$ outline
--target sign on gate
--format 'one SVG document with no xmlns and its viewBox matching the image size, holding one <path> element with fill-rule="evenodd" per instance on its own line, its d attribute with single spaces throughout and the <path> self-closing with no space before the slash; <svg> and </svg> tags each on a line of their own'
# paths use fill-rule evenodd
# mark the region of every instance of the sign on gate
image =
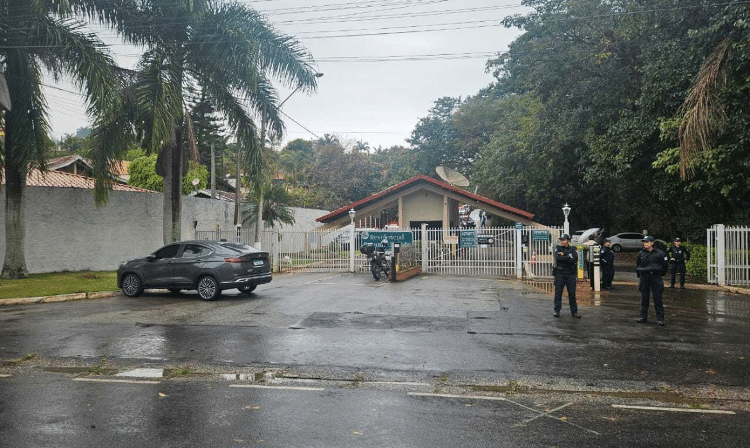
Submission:
<svg viewBox="0 0 750 448">
<path fill-rule="evenodd" d="M 396 243 L 407 244 L 413 244 L 413 235 L 411 231 L 374 231 L 366 230 L 362 232 L 362 244 L 380 244 L 385 239 L 390 244 Z"/>
<path fill-rule="evenodd" d="M 532 241 L 549 241 L 550 237 L 550 235 L 548 231 L 544 230 L 532 230 Z"/>
<path fill-rule="evenodd" d="M 460 230 L 459 239 L 459 248 L 472 248 L 476 247 L 477 243 L 477 234 L 475 230 Z"/>
</svg>

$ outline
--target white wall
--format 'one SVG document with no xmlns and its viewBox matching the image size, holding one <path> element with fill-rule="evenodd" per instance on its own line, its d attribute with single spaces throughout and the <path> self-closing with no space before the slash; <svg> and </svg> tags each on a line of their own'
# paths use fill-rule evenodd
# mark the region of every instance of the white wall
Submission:
<svg viewBox="0 0 750 448">
<path fill-rule="evenodd" d="M 84 270 L 115 270 L 121 261 L 147 255 L 163 245 L 162 226 L 162 193 L 146 193 L 110 191 L 108 204 L 100 209 L 95 206 L 92 190 L 74 188 L 26 187 L 24 195 L 25 236 L 25 253 L 27 268 L 30 273 Z M 198 229 L 215 229 L 217 223 L 226 228 L 232 226 L 234 208 L 233 203 L 216 200 L 188 197 L 184 197 L 183 208 L 182 239 L 193 239 L 195 234 L 194 222 L 198 221 Z M 0 262 L 4 261 L 5 249 L 5 189 L 3 189 L 0 221 Z"/>
</svg>

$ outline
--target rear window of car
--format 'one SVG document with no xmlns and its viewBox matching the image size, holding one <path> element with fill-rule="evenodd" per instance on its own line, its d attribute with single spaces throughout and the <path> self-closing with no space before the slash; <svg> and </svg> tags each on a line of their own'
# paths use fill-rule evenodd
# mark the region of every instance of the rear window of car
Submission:
<svg viewBox="0 0 750 448">
<path fill-rule="evenodd" d="M 181 256 L 181 258 L 191 258 L 198 257 L 210 254 L 211 251 L 210 248 L 201 245 L 195 244 L 186 244 Z"/>
<path fill-rule="evenodd" d="M 245 245 L 239 243 L 227 242 L 223 242 L 220 246 L 232 252 L 237 253 L 256 252 L 260 252 L 253 247 Z"/>
</svg>

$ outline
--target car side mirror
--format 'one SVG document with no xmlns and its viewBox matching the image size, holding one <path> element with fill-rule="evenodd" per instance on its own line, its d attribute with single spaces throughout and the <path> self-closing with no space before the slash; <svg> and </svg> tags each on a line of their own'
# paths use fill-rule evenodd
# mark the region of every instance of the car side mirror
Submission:
<svg viewBox="0 0 750 448">
<path fill-rule="evenodd" d="M 146 257 L 146 259 L 147 261 L 152 262 L 155 260 L 156 260 L 156 256 L 153 254 L 151 254 Z"/>
</svg>

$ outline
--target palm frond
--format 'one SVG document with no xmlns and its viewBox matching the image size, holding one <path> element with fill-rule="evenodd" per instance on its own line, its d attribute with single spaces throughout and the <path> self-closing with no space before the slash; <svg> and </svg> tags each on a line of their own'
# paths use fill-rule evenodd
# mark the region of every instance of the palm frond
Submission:
<svg viewBox="0 0 750 448">
<path fill-rule="evenodd" d="M 715 49 L 703 64 L 689 93 L 679 112 L 683 118 L 679 128 L 680 152 L 680 175 L 683 180 L 695 174 L 695 162 L 701 153 L 710 150 L 713 139 L 725 129 L 727 122 L 727 115 L 724 107 L 719 97 L 719 92 L 727 83 L 728 64 L 732 43 L 732 38 L 725 38 Z"/>
</svg>

